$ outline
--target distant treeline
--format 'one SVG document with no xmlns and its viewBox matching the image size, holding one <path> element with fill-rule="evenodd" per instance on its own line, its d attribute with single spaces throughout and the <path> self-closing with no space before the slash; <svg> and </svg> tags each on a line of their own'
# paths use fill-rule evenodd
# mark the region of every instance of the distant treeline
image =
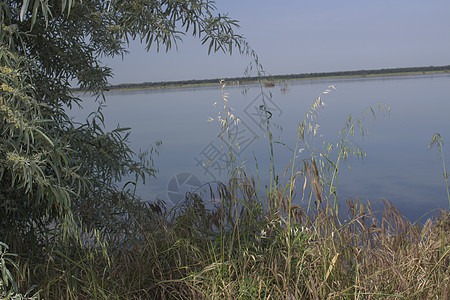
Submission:
<svg viewBox="0 0 450 300">
<path fill-rule="evenodd" d="M 268 82 L 289 80 L 298 79 L 311 79 L 333 77 L 355 77 L 376 76 L 413 73 L 413 74 L 431 72 L 450 72 L 450 65 L 445 66 L 440 66 L 397 68 L 370 70 L 344 71 L 333 72 L 311 73 L 266 76 L 260 77 L 241 77 L 217 79 L 189 80 L 180 81 L 158 82 L 128 83 L 108 86 L 108 90 L 125 89 L 165 88 L 189 86 L 206 85 L 218 85 L 223 80 L 230 84 L 247 84 L 257 82 L 261 80 Z"/>
</svg>

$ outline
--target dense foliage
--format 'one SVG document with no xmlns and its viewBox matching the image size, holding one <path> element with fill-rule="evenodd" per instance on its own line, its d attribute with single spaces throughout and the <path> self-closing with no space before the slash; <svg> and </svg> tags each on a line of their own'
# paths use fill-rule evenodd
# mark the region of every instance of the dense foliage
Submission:
<svg viewBox="0 0 450 300">
<path fill-rule="evenodd" d="M 67 109 L 80 104 L 80 99 L 70 91 L 71 83 L 77 82 L 78 86 L 97 96 L 100 101 L 112 71 L 100 63 L 100 57 L 124 55 L 129 39 L 140 39 L 147 47 L 168 50 L 179 41 L 185 33 L 191 33 L 209 46 L 209 51 L 232 51 L 242 38 L 234 33 L 237 23 L 225 15 L 216 14 L 213 1 L 197 0 L 137 0 L 133 1 L 73 0 L 5 0 L 0 3 L 0 118 L 0 236 L 10 243 L 15 243 L 16 252 L 21 244 L 25 250 L 37 240 L 44 244 L 49 237 L 49 228 L 55 228 L 63 219 L 72 223 L 82 222 L 91 228 L 106 228 L 105 224 L 114 224 L 124 218 L 118 216 L 118 202 L 137 203 L 132 194 L 124 192 L 117 184 L 124 176 L 132 176 L 136 179 L 156 175 L 151 158 L 152 148 L 138 155 L 132 152 L 127 141 L 129 131 L 124 127 L 109 132 L 104 131 L 101 109 L 91 115 L 84 124 L 79 124 L 68 118 Z"/>
</svg>

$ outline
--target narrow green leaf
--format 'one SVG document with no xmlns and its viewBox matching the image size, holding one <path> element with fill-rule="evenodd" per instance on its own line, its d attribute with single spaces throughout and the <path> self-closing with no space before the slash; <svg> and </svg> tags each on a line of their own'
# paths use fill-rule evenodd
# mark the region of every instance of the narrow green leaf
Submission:
<svg viewBox="0 0 450 300">
<path fill-rule="evenodd" d="M 114 132 L 112 133 L 119 132 L 128 131 L 132 129 L 128 127 L 120 127 L 118 128 L 117 128 L 111 131 Z"/>
<path fill-rule="evenodd" d="M 61 14 L 62 13 L 64 13 L 67 2 L 67 0 L 62 0 Z"/>
<path fill-rule="evenodd" d="M 20 13 L 20 21 L 24 21 L 24 18 L 27 11 L 28 10 L 29 0 L 23 0 L 23 1 Z"/>
<path fill-rule="evenodd" d="M 54 146 L 54 144 L 53 143 L 47 135 L 43 133 L 40 129 L 36 128 L 34 130 L 39 133 L 41 137 L 43 137 L 53 148 Z"/>
<path fill-rule="evenodd" d="M 34 3 L 32 13 L 31 25 L 31 29 L 33 28 L 37 17 L 37 14 L 40 2 L 42 1 L 39 0 L 35 0 Z"/>
</svg>

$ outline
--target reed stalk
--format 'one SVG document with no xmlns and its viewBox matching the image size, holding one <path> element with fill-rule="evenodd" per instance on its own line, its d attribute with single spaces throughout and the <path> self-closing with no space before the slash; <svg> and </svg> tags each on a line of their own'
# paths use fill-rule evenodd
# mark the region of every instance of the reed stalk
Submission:
<svg viewBox="0 0 450 300">
<path fill-rule="evenodd" d="M 445 157 L 444 158 L 443 146 L 444 140 L 440 135 L 439 133 L 435 133 L 433 136 L 429 146 L 429 149 L 433 148 L 431 147 L 436 147 L 442 161 L 443 167 L 443 175 L 445 183 L 448 201 L 449 201 L 449 209 L 450 207 L 450 196 L 448 180 L 448 174 L 446 170 Z"/>
</svg>

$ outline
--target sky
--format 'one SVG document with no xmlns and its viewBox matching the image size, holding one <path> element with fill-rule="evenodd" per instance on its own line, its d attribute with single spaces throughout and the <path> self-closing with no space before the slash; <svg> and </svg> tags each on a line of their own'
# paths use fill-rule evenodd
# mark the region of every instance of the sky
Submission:
<svg viewBox="0 0 450 300">
<path fill-rule="evenodd" d="M 245 36 L 250 45 L 256 52 L 266 72 L 273 75 L 356 70 L 405 67 L 450 65 L 450 0 L 444 0 L 293 0 L 216 0 L 217 11 L 239 21 L 240 27 L 237 31 Z M 244 76 L 244 72 L 251 60 L 235 51 L 232 55 L 220 53 L 208 54 L 208 47 L 201 44 L 200 40 L 187 35 L 178 46 L 178 50 L 173 48 L 169 53 L 157 52 L 152 48 L 148 53 L 140 42 L 132 42 L 129 47 L 130 53 L 123 58 L 103 59 L 103 63 L 112 68 L 114 76 L 109 82 L 113 84 L 238 77 Z"/>
</svg>

